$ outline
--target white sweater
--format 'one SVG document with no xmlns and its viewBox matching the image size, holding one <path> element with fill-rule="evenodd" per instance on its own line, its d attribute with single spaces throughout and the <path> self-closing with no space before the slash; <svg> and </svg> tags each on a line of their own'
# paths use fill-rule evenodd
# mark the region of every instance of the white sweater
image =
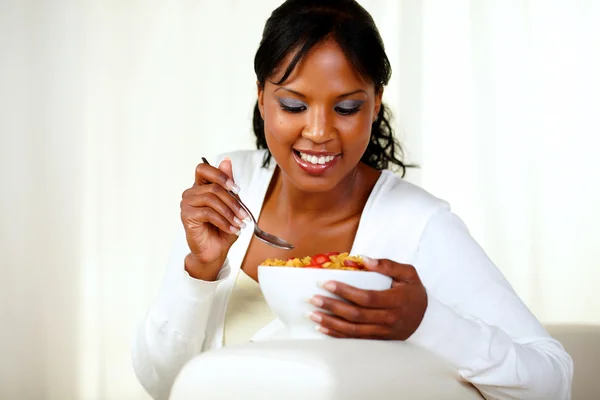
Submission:
<svg viewBox="0 0 600 400">
<path fill-rule="evenodd" d="M 451 212 L 448 204 L 385 170 L 373 190 L 364 209 L 351 253 L 389 259 L 415 266 L 428 293 L 428 306 L 421 325 L 408 341 L 428 349 L 452 364 L 463 378 L 476 386 L 487 399 L 569 399 L 573 370 L 572 360 L 559 343 L 551 337 L 523 303 L 503 276 L 471 236 L 462 221 Z M 166 399 L 177 375 L 185 363 L 201 352 L 221 347 L 225 312 L 235 279 L 251 239 L 252 228 L 246 228 L 231 249 L 216 282 L 207 282 L 193 279 L 184 271 L 184 259 L 189 251 L 182 227 L 158 295 L 138 329 L 132 345 L 132 362 L 139 380 L 154 399 Z M 274 168 L 261 168 L 264 151 L 242 151 L 227 155 L 232 159 L 235 182 L 241 187 L 240 195 L 256 216 L 261 208 Z M 276 331 L 281 322 L 275 321 L 256 335 L 255 340 L 269 339 Z"/>
</svg>

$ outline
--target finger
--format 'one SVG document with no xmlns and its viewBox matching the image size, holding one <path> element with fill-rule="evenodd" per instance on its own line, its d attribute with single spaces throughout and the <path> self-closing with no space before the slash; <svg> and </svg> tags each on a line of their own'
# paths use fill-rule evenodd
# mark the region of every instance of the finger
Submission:
<svg viewBox="0 0 600 400">
<path fill-rule="evenodd" d="M 320 332 L 332 337 L 337 338 L 348 338 L 348 337 L 334 330 L 323 327 L 319 325 L 317 325 L 316 328 Z"/>
<path fill-rule="evenodd" d="M 240 231 L 238 227 L 231 225 L 229 221 L 210 207 L 194 207 L 187 205 L 182 205 L 181 217 L 185 225 L 191 227 L 199 226 L 204 223 L 208 223 L 211 224 L 222 231 L 227 234 L 234 234 L 238 236 L 240 235 Z"/>
<path fill-rule="evenodd" d="M 403 291 L 403 287 L 399 287 L 381 291 L 377 290 L 364 290 L 336 281 L 329 281 L 323 284 L 323 288 L 336 295 L 350 302 L 362 307 L 373 309 L 387 309 L 396 308 L 399 302 L 403 301 L 404 296 Z"/>
<path fill-rule="evenodd" d="M 348 336 L 336 331 L 332 329 L 323 327 L 324 326 L 317 325 L 316 329 L 321 332 L 329 336 L 336 338 L 352 338 Z M 370 337 L 366 336 L 368 337 L 363 337 L 360 339 L 371 339 L 375 340 L 386 339 L 384 338 L 372 336 Z"/>
<path fill-rule="evenodd" d="M 233 212 L 238 219 L 243 220 L 248 219 L 249 215 L 231 195 L 222 187 L 216 184 L 207 184 L 199 186 L 195 186 L 185 191 L 182 195 L 182 199 L 192 206 L 208 206 L 207 199 L 201 197 L 207 194 L 213 194 L 221 200 L 231 212 Z M 221 213 L 226 217 L 229 216 L 225 213 Z"/>
<path fill-rule="evenodd" d="M 366 269 L 373 272 L 377 272 L 390 277 L 399 282 L 409 282 L 420 281 L 417 271 L 412 265 L 399 263 L 388 259 L 372 259 L 368 257 L 362 256 L 364 263 Z"/>
<path fill-rule="evenodd" d="M 385 338 L 390 336 L 392 332 L 391 328 L 385 326 L 373 324 L 358 324 L 343 320 L 335 316 L 325 314 L 317 312 L 312 314 L 321 318 L 312 319 L 322 327 L 336 332 L 344 336 L 352 338 L 371 338 L 375 337 L 380 338 Z"/>
<path fill-rule="evenodd" d="M 365 308 L 350 304 L 330 297 L 316 295 L 309 301 L 316 306 L 350 322 L 359 323 L 377 324 L 381 325 L 392 326 L 395 321 L 394 314 L 388 309 L 375 309 Z"/>
<path fill-rule="evenodd" d="M 225 173 L 233 182 L 233 178 L 232 163 L 230 158 L 226 157 L 225 157 L 223 161 L 219 164 L 218 169 Z"/>
<path fill-rule="evenodd" d="M 214 183 L 218 184 L 224 188 L 231 191 L 235 193 L 239 193 L 240 189 L 238 185 L 234 183 L 233 179 L 225 172 L 219 169 L 205 163 L 201 163 L 196 167 L 195 176 L 195 185 L 205 185 L 210 183 Z"/>
<path fill-rule="evenodd" d="M 195 194 L 194 196 L 188 197 L 184 200 L 187 205 L 194 207 L 209 207 L 216 211 L 222 216 L 229 221 L 230 224 L 244 229 L 246 225 L 230 207 L 232 206 L 227 204 L 215 193 L 208 192 L 206 193 Z M 221 191 L 224 189 L 219 187 Z M 228 194 L 227 197 L 232 198 Z"/>
</svg>

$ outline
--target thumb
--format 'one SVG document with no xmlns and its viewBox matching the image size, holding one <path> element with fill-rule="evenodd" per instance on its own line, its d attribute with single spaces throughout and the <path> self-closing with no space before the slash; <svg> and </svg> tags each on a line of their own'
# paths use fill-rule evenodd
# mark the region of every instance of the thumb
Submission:
<svg viewBox="0 0 600 400">
<path fill-rule="evenodd" d="M 420 280 L 419 276 L 413 265 L 398 263 L 392 260 L 386 259 L 373 259 L 363 255 L 362 257 L 364 262 L 365 268 L 370 271 L 377 272 L 390 277 L 399 282 L 405 282 L 409 283 Z"/>
<path fill-rule="evenodd" d="M 221 162 L 217 168 L 226 174 L 233 180 L 233 175 L 231 158 L 225 157 Z"/>
</svg>

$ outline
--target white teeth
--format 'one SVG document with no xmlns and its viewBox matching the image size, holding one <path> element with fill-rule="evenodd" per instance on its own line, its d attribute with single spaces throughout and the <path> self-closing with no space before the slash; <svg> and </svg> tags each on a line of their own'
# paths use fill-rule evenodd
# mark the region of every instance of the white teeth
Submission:
<svg viewBox="0 0 600 400">
<path fill-rule="evenodd" d="M 328 155 L 330 156 L 320 156 L 310 155 L 305 153 L 299 152 L 300 154 L 301 159 L 315 165 L 322 165 L 332 161 L 335 157 L 335 156 Z"/>
</svg>

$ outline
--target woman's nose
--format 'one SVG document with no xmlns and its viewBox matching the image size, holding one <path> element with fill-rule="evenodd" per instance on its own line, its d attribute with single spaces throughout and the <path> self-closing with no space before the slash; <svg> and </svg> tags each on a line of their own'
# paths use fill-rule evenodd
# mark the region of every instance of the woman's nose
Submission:
<svg viewBox="0 0 600 400">
<path fill-rule="evenodd" d="M 302 133 L 303 137 L 317 143 L 323 143 L 330 140 L 335 135 L 334 116 L 328 111 L 323 108 L 314 108 L 307 113 L 308 121 Z"/>
</svg>

